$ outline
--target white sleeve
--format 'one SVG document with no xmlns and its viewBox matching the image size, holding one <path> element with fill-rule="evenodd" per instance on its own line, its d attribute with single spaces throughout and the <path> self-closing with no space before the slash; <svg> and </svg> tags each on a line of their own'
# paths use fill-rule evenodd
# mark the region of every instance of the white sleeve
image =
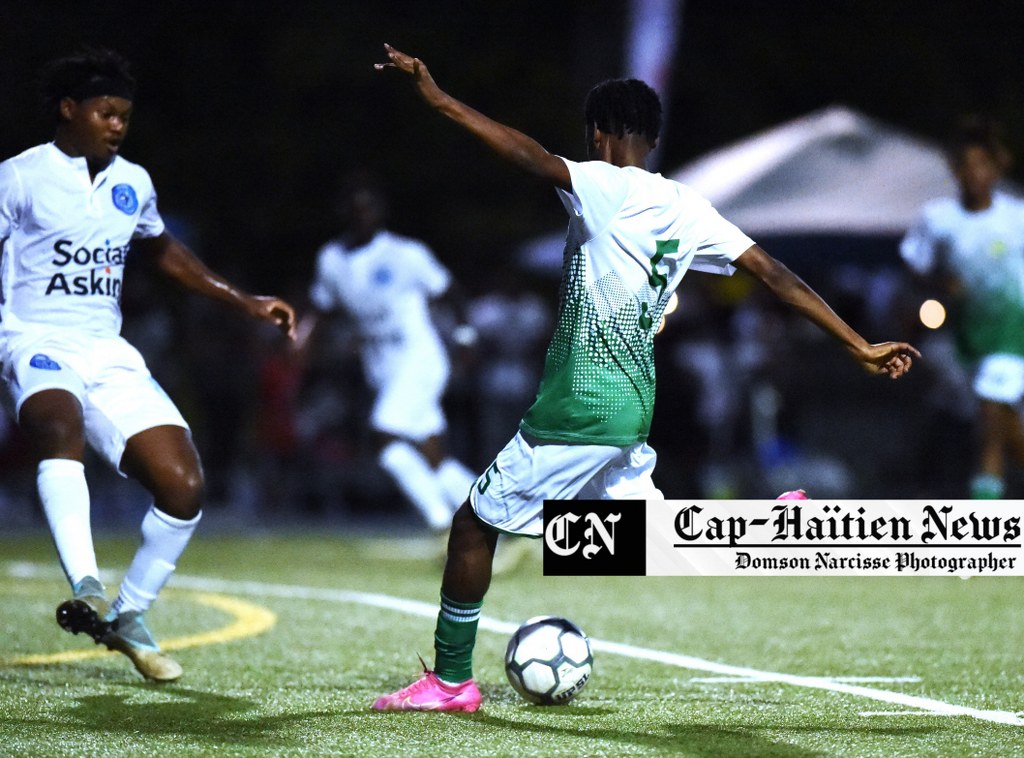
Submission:
<svg viewBox="0 0 1024 758">
<path fill-rule="evenodd" d="M 314 307 L 321 312 L 331 311 L 339 305 L 334 293 L 331 259 L 328 247 L 324 247 L 318 252 L 315 277 L 309 291 L 309 297 Z"/>
<path fill-rule="evenodd" d="M 726 275 L 732 275 L 736 270 L 732 263 L 755 243 L 735 225 L 725 219 L 709 205 L 709 212 L 702 217 L 698 229 L 698 242 L 690 268 L 707 273 Z"/>
<path fill-rule="evenodd" d="M 426 245 L 418 242 L 410 242 L 407 248 L 407 252 L 409 259 L 409 268 L 418 282 L 422 284 L 426 294 L 430 297 L 437 297 L 443 294 L 451 285 L 451 275 L 447 268 L 440 263 Z"/>
<path fill-rule="evenodd" d="M 917 274 L 926 275 L 935 269 L 937 262 L 937 237 L 933 232 L 926 215 L 922 215 L 908 231 L 902 240 L 899 248 L 901 257 L 908 267 Z"/>
<path fill-rule="evenodd" d="M 602 232 L 621 210 L 628 196 L 629 190 L 628 179 L 620 169 L 602 161 L 591 161 L 579 163 L 562 158 L 568 168 L 572 185 L 572 193 L 562 193 L 564 202 L 568 199 L 576 213 L 582 216 L 588 238 L 592 238 Z"/>
<path fill-rule="evenodd" d="M 24 194 L 21 178 L 11 162 L 5 161 L 0 164 L 0 240 L 4 240 L 10 236 L 14 228 L 18 226 L 21 213 L 24 206 Z"/>
<path fill-rule="evenodd" d="M 148 238 L 157 237 L 165 231 L 165 225 L 157 207 L 157 196 L 148 172 L 145 176 L 146 182 L 146 190 L 142 199 L 139 219 L 132 238 Z"/>
</svg>

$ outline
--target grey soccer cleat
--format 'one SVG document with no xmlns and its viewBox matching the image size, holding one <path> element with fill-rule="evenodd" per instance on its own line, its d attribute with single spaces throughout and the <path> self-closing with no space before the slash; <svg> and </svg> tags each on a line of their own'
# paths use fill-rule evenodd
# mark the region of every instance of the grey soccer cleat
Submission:
<svg viewBox="0 0 1024 758">
<path fill-rule="evenodd" d="M 99 640 L 110 649 L 123 653 L 132 661 L 138 671 L 146 678 L 158 682 L 174 681 L 182 675 L 183 669 L 176 661 L 161 652 L 159 647 L 146 626 L 141 612 L 129 611 L 120 614 L 110 622 L 108 632 Z"/>
<path fill-rule="evenodd" d="M 109 605 L 106 599 L 103 585 L 94 577 L 89 576 L 72 586 L 73 597 L 61 603 L 56 610 L 56 622 L 68 632 L 74 634 L 85 633 L 98 643 L 109 632 L 110 624 L 106 619 L 109 612 Z"/>
</svg>

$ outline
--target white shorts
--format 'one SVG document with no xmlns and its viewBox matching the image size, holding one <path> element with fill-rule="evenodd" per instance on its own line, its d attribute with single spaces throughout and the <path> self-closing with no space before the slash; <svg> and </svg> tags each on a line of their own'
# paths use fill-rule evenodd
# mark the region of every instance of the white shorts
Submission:
<svg viewBox="0 0 1024 758">
<path fill-rule="evenodd" d="M 627 500 L 663 499 L 652 478 L 657 456 L 655 451 L 645 442 L 626 447 L 532 443 L 518 432 L 475 483 L 470 492 L 470 503 L 479 518 L 500 531 L 539 538 L 543 529 L 543 504 L 545 500 L 590 499 Z"/>
<path fill-rule="evenodd" d="M 1024 396 L 1024 357 L 1011 354 L 994 354 L 981 359 L 976 370 L 973 386 L 975 394 L 986 400 L 1013 405 L 1021 401 Z"/>
<path fill-rule="evenodd" d="M 442 400 L 449 374 L 448 362 L 444 357 L 428 356 L 432 360 L 420 360 L 415 353 L 406 353 L 401 360 L 391 361 L 387 375 L 377 377 L 375 381 L 377 392 L 370 420 L 371 427 L 378 431 L 415 442 L 421 442 L 432 436 L 443 433 L 447 427 L 442 405 Z"/>
<path fill-rule="evenodd" d="M 16 419 L 25 400 L 39 392 L 51 389 L 61 389 L 75 395 L 83 409 L 86 438 L 90 445 L 118 471 L 127 440 L 139 432 L 158 426 L 171 425 L 190 429 L 175 405 L 152 377 L 140 353 L 120 336 L 100 336 L 66 330 L 39 330 L 12 335 L 0 342 L 0 361 L 6 400 Z"/>
</svg>

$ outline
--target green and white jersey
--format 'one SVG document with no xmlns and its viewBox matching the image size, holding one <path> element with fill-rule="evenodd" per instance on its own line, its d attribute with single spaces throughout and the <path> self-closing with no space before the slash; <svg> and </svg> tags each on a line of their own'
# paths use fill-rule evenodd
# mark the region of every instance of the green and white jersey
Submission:
<svg viewBox="0 0 1024 758">
<path fill-rule="evenodd" d="M 564 254 L 557 327 L 551 341 L 537 398 L 519 425 L 524 433 L 543 441 L 624 446 L 646 440 L 651 423 L 655 394 L 653 339 L 670 296 L 689 268 L 722 274 L 733 274 L 731 263 L 753 244 L 752 240 L 720 216 L 706 200 L 682 184 L 636 167 L 621 168 L 601 161 L 578 163 L 565 160 L 572 180 L 572 193 L 558 191 L 570 217 Z"/>
<path fill-rule="evenodd" d="M 1003 193 L 996 193 L 989 208 L 977 212 L 967 211 L 957 199 L 945 198 L 932 201 L 925 206 L 919 219 L 903 239 L 900 250 L 904 260 L 916 273 L 927 274 L 937 271 L 956 278 L 962 287 L 959 297 L 952 305 L 950 315 L 960 353 L 965 360 L 975 361 L 987 355 L 1005 353 L 1024 356 L 1024 202 Z"/>
</svg>

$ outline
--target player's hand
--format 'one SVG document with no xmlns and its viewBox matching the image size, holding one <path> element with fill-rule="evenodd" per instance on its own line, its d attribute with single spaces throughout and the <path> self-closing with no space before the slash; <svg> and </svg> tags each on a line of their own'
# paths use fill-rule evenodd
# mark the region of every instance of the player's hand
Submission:
<svg viewBox="0 0 1024 758">
<path fill-rule="evenodd" d="M 870 373 L 878 375 L 887 375 L 892 379 L 897 379 L 903 376 L 911 369 L 914 357 L 921 358 L 920 352 L 907 342 L 885 342 L 870 345 L 856 357 L 863 367 Z"/>
<path fill-rule="evenodd" d="M 431 106 L 437 106 L 444 99 L 444 94 L 433 80 L 425 64 L 419 59 L 402 52 L 385 43 L 384 48 L 390 62 L 375 64 L 374 69 L 379 70 L 393 68 L 412 76 L 420 94 Z"/>
<path fill-rule="evenodd" d="M 297 321 L 295 312 L 291 305 L 281 299 L 270 296 L 252 296 L 249 302 L 249 309 L 252 316 L 274 323 L 291 341 L 296 339 Z"/>
</svg>

